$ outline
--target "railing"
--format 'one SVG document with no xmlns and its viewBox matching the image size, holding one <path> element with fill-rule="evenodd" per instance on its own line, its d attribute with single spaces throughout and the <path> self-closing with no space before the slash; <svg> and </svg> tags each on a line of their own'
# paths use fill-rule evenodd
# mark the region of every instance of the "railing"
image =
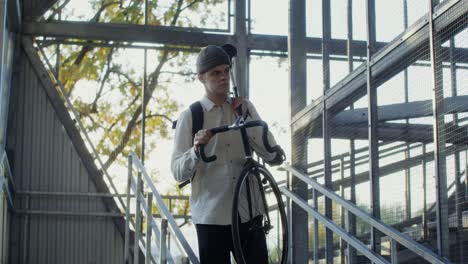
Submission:
<svg viewBox="0 0 468 264">
<path fill-rule="evenodd" d="M 318 220 L 328 228 L 334 232 L 358 251 L 375 263 L 390 263 L 384 257 L 369 249 L 367 245 L 328 218 L 318 212 L 318 193 L 325 196 L 335 202 L 347 211 L 348 218 L 352 214 L 359 218 L 388 237 L 391 242 L 391 263 L 397 263 L 398 259 L 397 244 L 400 244 L 417 255 L 432 263 L 449 263 L 448 260 L 443 259 L 429 249 L 414 241 L 408 236 L 401 233 L 392 227 L 373 217 L 363 210 L 358 207 L 354 204 L 346 200 L 320 184 L 315 180 L 293 168 L 288 164 L 284 164 L 283 168 L 293 176 L 298 178 L 312 187 L 312 192 L 313 206 L 289 190 L 285 187 L 280 188 L 282 193 L 303 209 L 314 217 L 314 230 L 317 230 Z M 318 232 L 314 232 L 314 261 L 318 264 Z"/>
<path fill-rule="evenodd" d="M 157 190 L 143 165 L 137 156 L 132 152 L 128 158 L 127 200 L 126 213 L 125 248 L 125 260 L 128 264 L 130 260 L 130 225 L 131 221 L 130 210 L 130 205 L 131 191 L 133 190 L 136 198 L 135 205 L 136 222 L 135 231 L 135 241 L 140 241 L 142 236 L 141 227 L 143 212 L 145 212 L 146 220 L 146 235 L 145 243 L 140 243 L 144 250 L 146 257 L 146 263 L 151 263 L 150 260 L 154 259 L 153 252 L 151 252 L 152 241 L 151 237 L 153 232 L 157 238 L 156 241 L 156 246 L 159 250 L 159 254 L 158 263 L 175 263 L 170 251 L 167 248 L 167 239 L 168 231 L 170 231 L 176 239 L 179 248 L 183 255 L 182 263 L 189 263 L 199 264 L 199 260 L 186 240 L 174 218 L 164 202 L 162 197 Z M 162 218 L 160 228 L 152 215 L 152 207 L 154 204 L 157 208 Z M 133 259 L 134 263 L 139 263 L 139 257 L 136 253 Z M 133 177 L 133 167 L 137 168 L 137 178 Z M 143 191 L 144 184 L 148 190 L 145 198 Z M 140 207 L 144 208 L 141 212 Z"/>
<path fill-rule="evenodd" d="M 13 179 L 10 166 L 7 155 L 2 145 L 1 147 L 0 162 L 0 217 L 0 263 L 8 263 L 9 239 L 9 230 L 10 214 L 14 209 L 12 193 L 10 190 L 10 188 L 14 191 Z"/>
<path fill-rule="evenodd" d="M 8 204 L 12 210 L 14 209 L 13 198 L 11 189 L 14 193 L 16 189 L 13 180 L 11 169 L 6 151 L 2 148 L 2 153 L 0 157 L 0 192 L 5 192 L 7 197 Z"/>
</svg>

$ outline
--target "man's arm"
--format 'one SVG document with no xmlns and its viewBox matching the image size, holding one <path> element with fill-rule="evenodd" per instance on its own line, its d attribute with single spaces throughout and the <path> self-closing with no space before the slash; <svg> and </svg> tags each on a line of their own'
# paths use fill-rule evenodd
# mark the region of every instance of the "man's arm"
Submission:
<svg viewBox="0 0 468 264">
<path fill-rule="evenodd" d="M 273 147 L 274 151 L 273 153 L 268 152 L 265 147 L 262 140 L 262 127 L 256 127 L 254 128 L 249 128 L 248 130 L 249 140 L 255 152 L 266 161 L 269 165 L 280 165 L 285 159 L 285 154 L 281 147 L 277 144 L 275 138 L 269 130 L 268 132 L 268 140 L 269 144 Z M 262 120 L 261 119 L 256 109 L 252 103 L 248 100 L 244 99 L 246 105 L 249 112 L 249 116 L 248 116 L 246 121 Z"/>
<path fill-rule="evenodd" d="M 195 152 L 195 148 L 193 147 L 192 136 L 192 118 L 190 108 L 182 112 L 178 120 L 174 139 L 174 143 L 171 161 L 171 170 L 176 181 L 179 182 L 183 182 L 190 179 L 194 174 L 196 170 L 199 160 Z"/>
</svg>

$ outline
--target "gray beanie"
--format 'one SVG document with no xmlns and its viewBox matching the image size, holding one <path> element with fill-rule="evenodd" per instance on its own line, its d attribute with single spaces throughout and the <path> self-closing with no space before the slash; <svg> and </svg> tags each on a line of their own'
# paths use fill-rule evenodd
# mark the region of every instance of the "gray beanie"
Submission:
<svg viewBox="0 0 468 264">
<path fill-rule="evenodd" d="M 196 65 L 197 69 L 197 73 L 205 73 L 210 69 L 217 66 L 224 64 L 231 65 L 231 62 L 229 56 L 221 47 L 214 45 L 208 45 L 199 52 L 197 59 Z"/>
</svg>

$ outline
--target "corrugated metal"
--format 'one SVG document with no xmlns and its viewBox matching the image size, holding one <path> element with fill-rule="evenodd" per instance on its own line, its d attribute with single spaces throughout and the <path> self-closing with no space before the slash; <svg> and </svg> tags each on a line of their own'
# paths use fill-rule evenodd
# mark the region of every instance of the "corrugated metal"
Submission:
<svg viewBox="0 0 468 264">
<path fill-rule="evenodd" d="M 7 135 L 8 148 L 13 151 L 13 164 L 15 181 L 18 189 L 23 191 L 78 192 L 97 192 L 95 185 L 89 175 L 67 133 L 60 121 L 34 69 L 26 55 L 22 54 L 16 66 L 18 71 L 14 77 L 13 86 L 16 103 L 11 105 L 16 109 L 10 109 L 13 132 Z M 81 216 L 16 215 L 12 224 L 11 247 L 11 263 L 123 263 L 123 239 L 112 218 Z M 24 210 L 32 210 L 86 212 L 106 212 L 106 207 L 100 198 L 72 197 L 30 196 L 16 201 L 17 209 Z"/>
</svg>

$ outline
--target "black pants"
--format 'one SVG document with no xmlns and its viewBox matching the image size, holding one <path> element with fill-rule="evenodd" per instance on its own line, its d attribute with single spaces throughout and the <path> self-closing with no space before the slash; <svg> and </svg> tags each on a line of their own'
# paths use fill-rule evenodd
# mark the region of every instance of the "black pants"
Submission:
<svg viewBox="0 0 468 264">
<path fill-rule="evenodd" d="M 230 264 L 230 252 L 233 252 L 233 246 L 231 225 L 212 225 L 196 224 L 197 236 L 198 237 L 200 261 L 201 264 Z M 268 255 L 266 244 L 265 234 L 260 231 L 248 233 L 249 224 L 241 224 L 241 241 L 244 241 L 245 255 L 247 264 L 268 264 Z"/>
</svg>

